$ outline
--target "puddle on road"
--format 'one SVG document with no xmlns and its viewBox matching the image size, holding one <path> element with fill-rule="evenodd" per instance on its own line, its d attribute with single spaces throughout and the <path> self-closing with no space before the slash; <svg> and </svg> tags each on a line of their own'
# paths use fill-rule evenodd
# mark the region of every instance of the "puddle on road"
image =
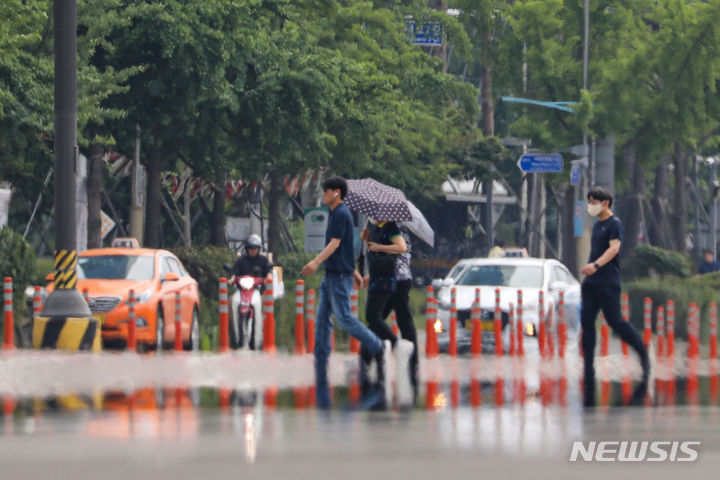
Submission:
<svg viewBox="0 0 720 480">
<path fill-rule="evenodd" d="M 247 414 L 254 418 L 270 412 L 306 415 L 316 408 L 312 355 L 266 354 L 251 352 L 216 354 L 165 353 L 140 355 L 121 353 L 84 354 L 42 351 L 14 351 L 0 354 L 0 392 L 4 416 L 2 435 L 45 434 L 49 431 L 42 426 L 73 419 L 81 424 L 73 426 L 84 435 L 113 438 L 193 438 L 212 417 L 219 429 L 249 428 Z M 551 359 L 484 356 L 477 358 L 440 357 L 420 360 L 421 383 L 412 412 L 425 410 L 456 417 L 499 415 L 501 419 L 520 408 L 523 412 L 536 411 L 545 419 L 558 415 L 551 423 L 577 422 L 581 417 L 581 361 L 576 353 L 564 359 Z M 717 363 L 707 361 L 688 365 L 680 361 L 673 365 L 655 365 L 647 407 L 718 407 L 718 384 Z M 399 415 L 396 404 L 379 405 L 376 395 L 362 391 L 357 383 L 357 355 L 333 353 L 329 370 L 333 413 L 384 411 Z M 599 410 L 625 405 L 640 373 L 639 365 L 620 354 L 597 358 Z M 461 436 L 466 427 L 463 423 L 451 427 Z M 527 420 L 515 420 L 522 429 Z"/>
</svg>

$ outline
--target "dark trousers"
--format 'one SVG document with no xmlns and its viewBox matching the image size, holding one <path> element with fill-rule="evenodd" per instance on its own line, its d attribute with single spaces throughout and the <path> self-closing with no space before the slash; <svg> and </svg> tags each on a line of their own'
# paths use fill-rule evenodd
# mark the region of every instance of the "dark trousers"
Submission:
<svg viewBox="0 0 720 480">
<path fill-rule="evenodd" d="M 366 303 L 366 319 L 369 329 L 374 333 L 382 340 L 390 340 L 394 348 L 397 338 L 393 333 L 391 329 L 384 320 L 383 313 L 386 307 L 389 303 L 392 296 L 392 292 L 387 290 L 369 290 Z M 363 345 L 361 349 L 361 355 L 367 362 L 372 358 L 372 354 Z"/>
<path fill-rule="evenodd" d="M 416 330 L 409 304 L 409 295 L 412 284 L 412 280 L 403 280 L 397 282 L 396 289 L 392 294 L 390 299 L 383 312 L 383 318 L 386 319 L 392 310 L 395 310 L 398 327 L 401 333 L 402 338 L 412 342 L 415 348 L 410 359 L 411 377 L 413 385 L 416 385 L 418 357 L 417 338 Z"/>
<path fill-rule="evenodd" d="M 609 326 L 622 340 L 635 350 L 640 358 L 644 373 L 644 379 L 646 383 L 649 366 L 648 355 L 640 335 L 632 325 L 622 319 L 620 304 L 621 288 L 617 287 L 599 284 L 582 283 L 582 313 L 581 317 L 582 331 L 582 343 L 584 359 L 584 371 L 585 405 L 594 405 L 595 397 L 595 380 L 594 359 L 596 340 L 596 318 L 599 312 L 602 311 Z"/>
</svg>

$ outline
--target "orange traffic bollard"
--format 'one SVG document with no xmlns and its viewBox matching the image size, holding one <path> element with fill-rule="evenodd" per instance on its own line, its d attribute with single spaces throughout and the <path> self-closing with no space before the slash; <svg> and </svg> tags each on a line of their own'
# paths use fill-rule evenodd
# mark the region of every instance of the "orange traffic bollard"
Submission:
<svg viewBox="0 0 720 480">
<path fill-rule="evenodd" d="M 84 300 L 89 304 L 90 303 L 89 292 L 88 288 L 84 288 L 82 292 Z"/>
<path fill-rule="evenodd" d="M 554 319 L 554 310 L 550 307 L 546 316 L 546 339 L 547 353 L 550 358 L 553 358 L 555 354 L 554 341 L 555 334 Z"/>
<path fill-rule="evenodd" d="M 181 312 L 181 297 L 180 293 L 176 293 L 175 298 L 175 320 L 174 325 L 175 329 L 174 344 L 174 351 L 182 351 L 182 335 Z"/>
<path fill-rule="evenodd" d="M 451 406 L 454 410 L 459 407 L 460 395 L 460 391 L 459 380 L 455 379 L 451 381 L 450 390 L 450 394 Z"/>
<path fill-rule="evenodd" d="M 227 279 L 221 276 L 219 286 L 219 333 L 218 348 L 221 353 L 228 351 L 229 347 L 229 325 L 228 302 L 228 292 Z"/>
<path fill-rule="evenodd" d="M 34 286 L 33 304 L 33 308 L 32 317 L 33 319 L 37 318 L 40 314 L 42 310 L 41 287 L 39 286 Z"/>
<path fill-rule="evenodd" d="M 501 407 L 504 403 L 504 379 L 501 377 L 497 377 L 495 385 L 495 407 Z"/>
<path fill-rule="evenodd" d="M 538 340 L 538 346 L 541 357 L 545 357 L 547 353 L 546 344 L 546 327 L 545 320 L 544 297 L 544 292 L 541 290 L 539 293 L 538 323 L 538 330 L 537 334 Z"/>
<path fill-rule="evenodd" d="M 274 409 L 277 405 L 277 392 L 278 394 L 277 388 L 273 387 L 267 387 L 264 393 L 264 404 L 266 408 Z"/>
<path fill-rule="evenodd" d="M 481 385 L 478 379 L 473 377 L 471 380 L 470 391 L 470 403 L 473 408 L 478 408 L 482 403 L 482 398 Z"/>
<path fill-rule="evenodd" d="M 674 349 L 675 315 L 675 303 L 670 299 L 667 303 L 666 316 L 666 328 L 667 350 L 667 358 L 674 358 Z"/>
<path fill-rule="evenodd" d="M 656 323 L 657 346 L 656 350 L 657 350 L 656 356 L 658 360 L 665 357 L 665 323 L 664 306 L 660 306 L 657 308 Z"/>
<path fill-rule="evenodd" d="M 652 300 L 648 297 L 644 297 L 643 320 L 644 324 L 643 339 L 643 343 L 646 349 L 649 347 L 651 341 L 652 333 L 651 323 L 652 317 Z"/>
<path fill-rule="evenodd" d="M 502 317 L 500 305 L 500 289 L 496 287 L 495 294 L 495 301 L 494 318 L 493 325 L 495 345 L 495 352 L 496 356 L 502 356 L 504 353 L 502 338 Z"/>
<path fill-rule="evenodd" d="M 605 320 L 604 314 L 601 311 L 600 315 L 601 321 L 601 356 L 609 356 L 609 327 Z"/>
<path fill-rule="evenodd" d="M 128 301 L 129 312 L 128 319 L 128 329 L 127 350 L 135 352 L 137 350 L 136 335 L 136 319 L 135 304 L 136 300 L 134 290 L 131 289 L 129 292 Z"/>
<path fill-rule="evenodd" d="M 5 277 L 4 282 L 4 340 L 3 347 L 6 349 L 10 349 L 14 348 L 14 328 L 13 305 L 13 297 L 12 293 L 13 285 L 11 277 Z"/>
<path fill-rule="evenodd" d="M 294 404 L 295 409 L 305 409 L 307 406 L 308 400 L 307 398 L 308 392 L 306 387 L 292 387 L 293 394 Z"/>
<path fill-rule="evenodd" d="M 629 298 L 627 294 L 621 294 L 621 308 L 622 318 L 624 322 L 629 322 Z M 621 340 L 622 352 L 624 356 L 628 356 L 629 354 L 628 344 Z"/>
<path fill-rule="evenodd" d="M 273 289 L 273 284 L 271 279 L 266 279 L 265 288 L 265 292 L 263 302 L 264 317 L 263 340 L 263 351 L 270 352 L 275 351 L 275 325 L 274 312 Z"/>
<path fill-rule="evenodd" d="M 560 358 L 564 358 L 565 354 L 567 339 L 567 329 L 566 316 L 564 296 L 564 292 L 559 292 L 558 313 L 558 354 Z"/>
<path fill-rule="evenodd" d="M 482 321 L 481 317 L 482 313 L 481 308 L 481 293 L 479 288 L 475 288 L 475 299 L 472 306 L 470 320 L 472 325 L 471 338 L 471 354 L 474 356 L 478 356 L 482 354 Z"/>
<path fill-rule="evenodd" d="M 717 359 L 717 305 L 714 301 L 710 303 L 710 307 L 709 316 L 710 316 L 709 323 L 709 331 L 710 337 L 709 341 L 710 353 L 710 359 Z"/>
<path fill-rule="evenodd" d="M 514 304 L 510 302 L 509 307 L 509 315 L 508 328 L 510 341 L 509 350 L 509 356 L 515 356 L 517 348 L 516 345 L 516 334 L 515 315 L 515 311 Z"/>
<path fill-rule="evenodd" d="M 455 287 L 452 287 L 451 292 L 450 318 L 449 333 L 449 339 L 448 354 L 451 356 L 457 356 L 457 310 L 456 295 L 457 291 Z"/>
<path fill-rule="evenodd" d="M 523 302 L 522 297 L 523 295 L 522 290 L 517 290 L 517 320 L 516 318 L 517 325 L 517 354 L 520 356 L 524 356 L 524 336 L 523 313 Z"/>
<path fill-rule="evenodd" d="M 437 337 L 435 329 L 435 324 L 437 309 L 435 303 L 434 293 L 432 285 L 427 287 L 426 312 L 426 357 L 432 357 L 438 355 L 438 348 Z"/>
<path fill-rule="evenodd" d="M 295 312 L 296 312 L 294 333 L 295 331 L 295 354 L 305 354 L 304 323 L 304 280 L 297 280 L 296 286 L 295 303 Z"/>
<path fill-rule="evenodd" d="M 314 352 L 315 338 L 315 290 L 309 288 L 306 308 L 307 340 L 308 345 L 307 350 L 309 352 Z M 312 402 L 315 398 L 314 394 L 310 396 Z"/>
<path fill-rule="evenodd" d="M 359 299 L 357 286 L 354 284 L 351 296 L 351 316 L 354 318 L 359 320 L 359 316 L 358 299 Z M 351 353 L 359 353 L 360 349 L 360 343 L 358 339 L 351 336 L 350 339 L 349 348 Z"/>
</svg>

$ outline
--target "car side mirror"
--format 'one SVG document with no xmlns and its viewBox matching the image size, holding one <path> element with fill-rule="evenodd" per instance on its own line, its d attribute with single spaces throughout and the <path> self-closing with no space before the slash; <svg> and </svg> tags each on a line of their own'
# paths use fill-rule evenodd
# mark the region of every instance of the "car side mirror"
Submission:
<svg viewBox="0 0 720 480">
<path fill-rule="evenodd" d="M 179 276 L 177 273 L 171 272 L 167 272 L 169 273 L 166 273 L 164 278 L 163 281 L 178 281 L 180 277 Z"/>
<path fill-rule="evenodd" d="M 436 278 L 438 279 L 433 279 L 431 283 L 432 287 L 436 290 L 440 289 L 443 285 L 443 279 Z"/>
<path fill-rule="evenodd" d="M 50 273 L 46 275 L 45 280 L 48 282 L 53 282 L 54 280 L 54 273 Z"/>
<path fill-rule="evenodd" d="M 565 282 L 561 281 L 555 281 L 550 283 L 549 288 L 552 291 L 562 291 L 567 289 L 569 285 Z"/>
<path fill-rule="evenodd" d="M 454 285 L 454 279 L 452 278 L 447 278 L 442 281 L 442 286 L 445 287 L 449 287 L 453 285 Z"/>
</svg>

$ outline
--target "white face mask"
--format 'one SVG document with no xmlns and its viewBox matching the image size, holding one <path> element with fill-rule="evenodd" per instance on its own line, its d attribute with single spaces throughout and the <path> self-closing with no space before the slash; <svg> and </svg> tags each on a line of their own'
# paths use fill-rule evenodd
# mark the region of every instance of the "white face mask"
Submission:
<svg viewBox="0 0 720 480">
<path fill-rule="evenodd" d="M 368 221 L 373 225 L 377 225 L 377 220 L 368 217 Z"/>
<path fill-rule="evenodd" d="M 589 215 L 593 217 L 597 217 L 602 211 L 603 207 L 602 208 L 602 204 L 588 204 L 587 207 L 587 211 Z"/>
</svg>

